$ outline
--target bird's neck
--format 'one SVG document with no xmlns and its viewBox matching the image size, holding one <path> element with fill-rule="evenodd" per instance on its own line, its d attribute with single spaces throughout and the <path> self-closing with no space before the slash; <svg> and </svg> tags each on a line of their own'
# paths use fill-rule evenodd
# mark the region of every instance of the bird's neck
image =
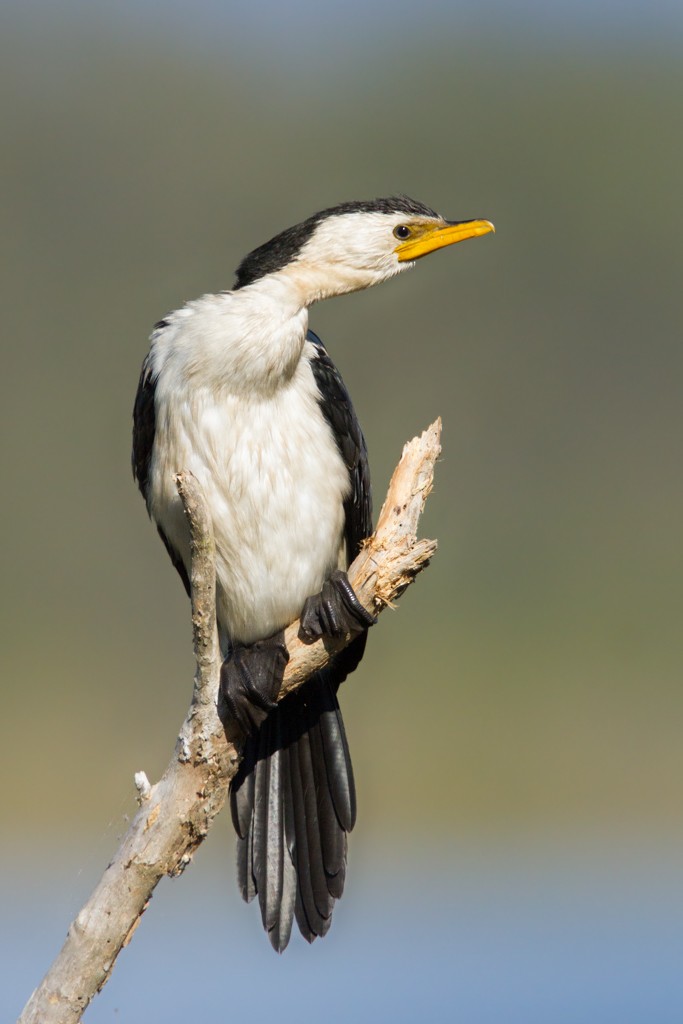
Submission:
<svg viewBox="0 0 683 1024">
<path fill-rule="evenodd" d="M 274 287 L 291 297 L 291 301 L 306 307 L 324 299 L 365 289 L 385 279 L 389 274 L 371 269 L 363 269 L 341 263 L 337 260 L 328 262 L 318 259 L 313 263 L 301 258 L 262 280 L 271 282 Z"/>
<path fill-rule="evenodd" d="M 308 324 L 308 307 L 314 302 L 327 297 L 361 289 L 376 282 L 366 274 L 337 265 L 331 268 L 297 261 L 280 271 L 267 275 L 236 291 L 206 296 L 192 302 L 178 315 L 177 328 L 171 335 L 160 337 L 156 345 L 157 366 L 166 363 L 185 379 L 214 392 L 225 391 L 245 395 L 267 395 L 288 384 L 294 375 L 302 356 Z"/>
<path fill-rule="evenodd" d="M 226 367 L 231 380 L 240 377 L 259 390 L 269 391 L 287 383 L 292 377 L 300 360 L 308 327 L 308 309 L 297 290 L 277 275 L 270 275 L 225 297 L 230 300 L 226 309 L 228 322 L 231 326 L 231 342 L 224 355 L 230 365 Z"/>
<path fill-rule="evenodd" d="M 300 361 L 308 327 L 308 308 L 314 301 L 366 287 L 369 283 L 351 272 L 327 274 L 319 267 L 313 267 L 302 262 L 265 276 L 236 291 L 225 294 L 223 344 L 219 333 L 215 336 L 219 346 L 213 348 L 213 368 L 229 388 L 269 393 L 290 382 Z"/>
<path fill-rule="evenodd" d="M 169 316 L 169 324 L 154 337 L 152 348 L 152 365 L 155 373 L 161 375 L 161 380 L 178 389 L 189 387 L 193 393 L 208 391 L 215 397 L 222 393 L 256 397 L 270 395 L 291 380 L 301 359 L 308 325 L 307 309 L 265 280 L 247 288 L 232 292 L 204 295 Z"/>
</svg>

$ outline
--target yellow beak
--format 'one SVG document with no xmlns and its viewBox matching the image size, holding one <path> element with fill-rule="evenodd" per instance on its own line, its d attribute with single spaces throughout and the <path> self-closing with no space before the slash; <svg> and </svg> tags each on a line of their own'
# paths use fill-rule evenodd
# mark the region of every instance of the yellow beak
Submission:
<svg viewBox="0 0 683 1024">
<path fill-rule="evenodd" d="M 451 223 L 441 226 L 429 227 L 414 238 L 410 238 L 398 245 L 395 249 L 399 262 L 413 261 L 436 250 L 470 238 L 480 236 L 490 232 L 495 232 L 494 224 L 486 220 L 471 220 Z"/>
</svg>

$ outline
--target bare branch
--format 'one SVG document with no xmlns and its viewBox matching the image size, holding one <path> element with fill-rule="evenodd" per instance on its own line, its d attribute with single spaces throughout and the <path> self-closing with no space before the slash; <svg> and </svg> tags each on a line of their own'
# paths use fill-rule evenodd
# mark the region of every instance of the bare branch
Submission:
<svg viewBox="0 0 683 1024">
<path fill-rule="evenodd" d="M 198 483 L 190 473 L 180 473 L 176 481 L 190 526 L 192 549 L 192 612 L 194 647 L 197 665 L 192 703 L 180 732 L 172 759 L 159 782 L 152 787 L 142 771 L 135 776 L 140 808 L 105 874 L 70 927 L 63 948 L 25 1008 L 17 1024 L 75 1024 L 108 979 L 121 948 L 129 942 L 162 876 L 182 873 L 226 799 L 229 783 L 239 764 L 239 750 L 227 737 L 215 710 L 221 661 L 216 625 L 215 602 L 215 549 L 211 522 Z M 404 447 L 402 458 L 393 475 L 376 530 L 349 570 L 349 579 L 366 609 L 377 612 L 392 604 L 429 561 L 437 542 L 416 539 L 417 523 L 432 485 L 434 466 L 440 452 L 440 419 L 431 427 Z M 298 621 L 286 630 L 286 641 L 290 656 L 280 697 L 298 687 L 351 639 L 306 644 L 298 638 Z"/>
</svg>

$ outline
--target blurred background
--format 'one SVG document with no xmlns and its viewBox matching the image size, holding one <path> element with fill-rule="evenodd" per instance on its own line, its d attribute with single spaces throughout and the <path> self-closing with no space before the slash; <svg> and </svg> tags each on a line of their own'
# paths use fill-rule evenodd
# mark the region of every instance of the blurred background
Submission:
<svg viewBox="0 0 683 1024">
<path fill-rule="evenodd" d="M 345 376 L 368 439 L 378 507 L 403 443 L 441 414 L 445 449 L 422 528 L 441 545 L 432 566 L 374 631 L 364 663 L 341 693 L 359 789 L 359 821 L 352 839 L 347 889 L 329 937 L 309 948 L 297 938 L 281 959 L 272 954 L 255 909 L 236 896 L 232 830 L 225 813 L 182 880 L 163 884 L 103 993 L 84 1016 L 90 1022 L 249 1018 L 492 1022 L 679 1022 L 683 1017 L 683 705 L 681 404 L 683 209 L 680 201 L 683 9 L 678 3 L 522 0 L 291 3 L 25 2 L 5 0 L 1 35 L 3 328 L 0 416 L 2 420 L 2 684 L 3 690 L 0 1017 L 15 1017 L 59 949 L 69 922 L 98 879 L 135 809 L 133 773 L 162 774 L 190 698 L 193 669 L 188 603 L 130 476 L 131 407 L 152 323 L 184 300 L 229 286 L 240 257 L 276 232 L 335 202 L 406 192 L 453 218 L 490 217 L 498 233 L 435 255 L 398 281 L 312 309 L 311 321 Z"/>
</svg>

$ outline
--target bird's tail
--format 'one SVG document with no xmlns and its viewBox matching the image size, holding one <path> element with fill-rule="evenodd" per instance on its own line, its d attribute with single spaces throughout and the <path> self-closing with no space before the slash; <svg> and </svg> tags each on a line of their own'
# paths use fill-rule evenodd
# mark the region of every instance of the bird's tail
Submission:
<svg viewBox="0 0 683 1024">
<path fill-rule="evenodd" d="M 342 895 L 346 873 L 347 835 L 355 824 L 356 802 L 353 773 L 344 726 L 336 694 L 339 684 L 359 661 L 366 636 L 362 635 L 331 665 L 314 675 L 302 688 L 284 698 L 245 745 L 244 756 L 230 793 L 232 819 L 238 835 L 237 863 L 239 888 L 246 902 L 258 895 L 263 924 L 274 949 L 280 953 L 288 945 L 294 917 L 304 938 L 311 942 L 329 930 L 334 902 Z"/>
</svg>

